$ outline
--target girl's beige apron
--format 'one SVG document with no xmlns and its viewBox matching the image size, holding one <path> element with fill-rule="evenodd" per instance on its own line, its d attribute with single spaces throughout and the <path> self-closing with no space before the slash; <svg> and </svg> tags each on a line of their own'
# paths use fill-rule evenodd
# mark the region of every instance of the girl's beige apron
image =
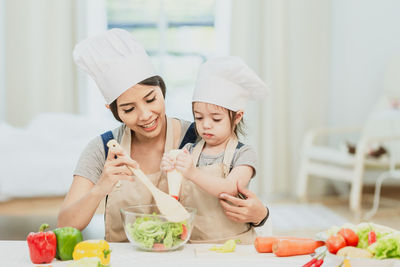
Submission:
<svg viewBox="0 0 400 267">
<path fill-rule="evenodd" d="M 109 193 L 106 201 L 105 214 L 105 239 L 110 242 L 121 242 L 128 241 L 123 227 L 122 218 L 120 214 L 120 208 L 121 208 L 133 205 L 137 205 L 154 204 L 154 200 L 152 195 L 148 189 L 137 178 L 133 182 L 124 180 L 120 180 L 120 186 L 114 186 L 113 190 Z M 153 174 L 147 174 L 147 177 L 151 180 L 154 185 L 164 192 L 168 193 L 168 189 L 166 175 L 160 171 Z M 164 151 L 168 151 L 174 148 L 174 132 L 172 123 L 172 119 L 168 118 L 167 121 L 167 129 L 165 146 Z M 131 133 L 130 128 L 126 127 L 120 143 L 125 151 L 131 151 Z M 150 213 L 154 211 L 149 210 Z"/>
<path fill-rule="evenodd" d="M 227 218 L 220 203 L 218 198 L 211 195 L 201 189 L 189 180 L 183 179 L 182 184 L 180 200 L 183 205 L 187 207 L 194 207 L 198 210 L 195 216 L 194 225 L 190 240 L 191 243 L 222 243 L 229 239 L 240 239 L 242 244 L 253 244 L 256 234 L 253 228 L 248 224 L 235 222 Z M 239 140 L 231 138 L 228 143 L 224 154 L 223 163 L 219 163 L 200 167 L 201 170 L 208 173 L 214 177 L 221 177 L 226 178 L 230 170 L 230 166 Z M 201 140 L 194 148 L 192 154 L 193 159 L 196 165 L 204 146 L 204 140 Z"/>
</svg>

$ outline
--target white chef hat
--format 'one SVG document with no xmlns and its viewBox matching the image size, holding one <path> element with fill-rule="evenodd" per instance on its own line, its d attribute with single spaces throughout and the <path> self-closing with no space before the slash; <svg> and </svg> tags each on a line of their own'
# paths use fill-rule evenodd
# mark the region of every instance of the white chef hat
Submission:
<svg viewBox="0 0 400 267">
<path fill-rule="evenodd" d="M 112 29 L 82 41 L 76 45 L 73 54 L 74 61 L 78 66 L 87 72 L 96 83 L 108 104 L 112 103 L 116 99 L 125 91 L 138 83 L 146 79 L 157 75 L 149 58 L 145 50 L 133 37 L 129 32 L 121 29 Z"/>
<path fill-rule="evenodd" d="M 193 95 L 192 102 L 203 102 L 218 105 L 233 111 L 244 110 L 248 99 L 256 99 L 264 96 L 267 91 L 267 85 L 258 77 L 256 73 L 247 66 L 244 61 L 237 57 L 228 56 L 226 57 L 220 57 L 211 59 L 202 64 L 199 71 Z"/>
</svg>

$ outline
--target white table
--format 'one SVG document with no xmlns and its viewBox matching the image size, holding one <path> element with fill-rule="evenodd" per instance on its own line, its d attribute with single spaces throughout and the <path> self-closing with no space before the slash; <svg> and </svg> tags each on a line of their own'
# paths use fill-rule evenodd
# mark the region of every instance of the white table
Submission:
<svg viewBox="0 0 400 267">
<path fill-rule="evenodd" d="M 236 251 L 232 253 L 218 253 L 207 250 L 214 245 L 210 244 L 186 244 L 182 249 L 170 252 L 147 252 L 139 250 L 129 243 L 110 243 L 112 251 L 111 256 L 111 267 L 142 266 L 161 266 L 165 267 L 170 266 L 176 267 L 181 266 L 189 267 L 202 266 L 210 267 L 211 266 L 219 266 L 217 267 L 227 266 L 231 267 L 236 266 L 244 267 L 253 266 L 301 266 L 311 259 L 310 255 L 280 258 L 275 256 L 271 253 L 257 253 L 252 245 L 237 245 Z M 0 241 L 1 266 L 11 266 L 15 267 L 34 266 L 38 266 L 30 262 L 28 247 L 26 241 Z M 70 261 L 62 262 L 54 259 L 50 265 L 54 267 L 69 265 Z"/>
<path fill-rule="evenodd" d="M 258 267 L 262 266 L 275 267 L 288 266 L 292 267 L 301 266 L 311 259 L 309 255 L 289 257 L 277 257 L 270 253 L 257 253 L 252 245 L 237 245 L 236 251 L 232 253 L 218 253 L 208 250 L 213 244 L 186 244 L 182 249 L 170 252 L 147 252 L 139 250 L 129 243 L 110 243 L 112 251 L 111 256 L 111 267 L 118 267 L 141 266 L 150 267 L 155 266 L 170 267 L 201 267 L 225 267 L 247 267 L 254 266 Z M 0 254 L 1 258 L 0 267 L 49 266 L 56 267 L 67 266 L 71 261 L 61 261 L 55 260 L 50 264 L 32 264 L 29 257 L 29 251 L 26 241 L 0 241 Z M 352 267 L 400 267 L 400 260 L 393 259 L 381 261 L 377 260 L 351 259 Z M 322 267 L 334 267 L 339 265 L 341 260 L 334 256 L 327 256 Z"/>
</svg>

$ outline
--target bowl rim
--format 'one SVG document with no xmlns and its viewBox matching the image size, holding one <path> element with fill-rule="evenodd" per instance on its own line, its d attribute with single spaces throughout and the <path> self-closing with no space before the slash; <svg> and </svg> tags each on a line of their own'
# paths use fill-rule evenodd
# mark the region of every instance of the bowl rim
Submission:
<svg viewBox="0 0 400 267">
<path fill-rule="evenodd" d="M 144 204 L 142 205 L 133 205 L 122 207 L 119 210 L 121 214 L 121 215 L 126 213 L 131 214 L 144 215 L 161 217 L 166 218 L 165 215 L 161 214 L 160 211 L 156 214 L 150 213 L 148 213 L 137 212 L 126 210 L 130 208 L 135 208 L 144 207 L 142 208 L 151 207 L 158 207 L 158 205 L 156 204 Z M 192 207 L 188 207 L 184 206 L 185 209 L 190 213 L 190 217 L 194 216 L 197 212 L 197 209 Z"/>
</svg>

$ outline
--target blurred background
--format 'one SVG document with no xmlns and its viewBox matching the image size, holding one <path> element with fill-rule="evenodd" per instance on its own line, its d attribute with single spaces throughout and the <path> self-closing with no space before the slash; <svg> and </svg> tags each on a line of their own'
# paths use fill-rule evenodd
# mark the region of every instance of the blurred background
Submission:
<svg viewBox="0 0 400 267">
<path fill-rule="evenodd" d="M 0 239 L 17 239 L 36 229 L 44 219 L 55 224 L 58 208 L 72 181 L 72 172 L 80 153 L 90 139 L 119 125 L 113 119 L 93 81 L 76 67 L 72 59 L 72 51 L 77 42 L 106 29 L 125 28 L 144 46 L 167 86 L 166 107 L 168 115 L 191 120 L 191 96 L 199 65 L 210 57 L 225 55 L 240 56 L 269 85 L 270 91 L 266 98 L 250 104 L 245 116 L 247 135 L 243 140 L 255 146 L 259 156 L 259 170 L 250 187 L 271 209 L 273 227 L 280 233 L 304 231 L 308 233 L 347 221 L 359 221 L 372 206 L 375 183 L 381 174 L 390 179 L 383 184 L 381 205 L 373 221 L 400 225 L 399 198 L 397 194 L 400 189 L 396 169 L 396 142 L 400 134 L 399 102 L 400 98 L 400 2 L 396 0 L 255 0 L 249 1 L 231 0 L 0 0 L 0 225 Z M 9 225 L 21 225 L 14 231 L 9 231 Z M 384 153 L 373 154 L 383 147 Z M 388 213 L 396 220 L 389 222 Z M 313 165 L 312 160 L 324 164 Z M 299 199 L 309 201 L 300 204 Z M 341 129 L 331 132 L 330 128 Z"/>
</svg>

